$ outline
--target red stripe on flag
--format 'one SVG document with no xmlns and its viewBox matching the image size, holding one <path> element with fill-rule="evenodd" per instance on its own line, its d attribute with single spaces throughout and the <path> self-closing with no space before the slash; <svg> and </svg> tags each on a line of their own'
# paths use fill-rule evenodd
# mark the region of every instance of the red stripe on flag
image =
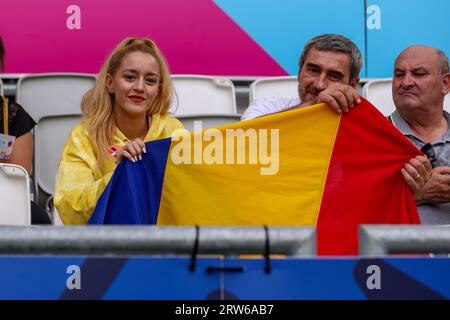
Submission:
<svg viewBox="0 0 450 320">
<path fill-rule="evenodd" d="M 358 250 L 357 241 L 357 229 L 359 224 L 416 224 L 420 222 L 412 194 L 402 176 L 400 170 L 406 162 L 415 156 L 422 153 L 405 137 L 374 107 L 366 99 L 353 110 L 342 116 L 335 143 L 329 167 L 326 183 L 317 225 L 318 249 L 318 255 L 356 255 Z"/>
</svg>

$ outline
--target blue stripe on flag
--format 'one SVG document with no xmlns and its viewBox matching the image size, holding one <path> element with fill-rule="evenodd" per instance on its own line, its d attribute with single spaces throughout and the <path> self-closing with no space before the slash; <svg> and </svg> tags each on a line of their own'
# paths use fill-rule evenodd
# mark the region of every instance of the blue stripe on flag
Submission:
<svg viewBox="0 0 450 320">
<path fill-rule="evenodd" d="M 167 159 L 171 143 L 171 138 L 167 138 L 146 143 L 147 154 L 143 154 L 143 159 L 134 163 L 126 159 L 122 160 L 116 168 L 112 177 L 106 188 L 102 194 L 92 215 L 87 224 L 156 224 L 161 197 L 163 183 Z M 121 196 L 111 197 L 112 194 Z"/>
</svg>

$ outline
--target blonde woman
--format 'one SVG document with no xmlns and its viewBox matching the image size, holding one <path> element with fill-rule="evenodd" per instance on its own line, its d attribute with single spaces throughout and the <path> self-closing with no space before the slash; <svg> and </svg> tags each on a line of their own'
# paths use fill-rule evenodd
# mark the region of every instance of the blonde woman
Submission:
<svg viewBox="0 0 450 320">
<path fill-rule="evenodd" d="M 95 208 L 97 201 L 107 185 L 118 162 L 123 157 L 133 162 L 140 161 L 142 154 L 146 152 L 144 142 L 169 137 L 173 131 L 183 127 L 181 123 L 167 114 L 172 99 L 172 85 L 167 64 L 162 54 L 154 42 L 145 38 L 127 38 L 116 47 L 103 66 L 94 87 L 86 93 L 82 100 L 81 105 L 84 116 L 83 121 L 72 130 L 64 148 L 56 180 L 54 203 L 64 224 L 86 224 Z"/>
</svg>

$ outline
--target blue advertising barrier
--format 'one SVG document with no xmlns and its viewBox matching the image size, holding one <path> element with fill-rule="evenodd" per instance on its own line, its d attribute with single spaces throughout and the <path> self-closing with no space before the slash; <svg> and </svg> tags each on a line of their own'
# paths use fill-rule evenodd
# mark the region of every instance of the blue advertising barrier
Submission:
<svg viewBox="0 0 450 320">
<path fill-rule="evenodd" d="M 197 258 L 195 270 L 190 269 L 191 261 L 189 257 L 136 256 L 122 257 L 33 256 L 1 256 L 0 261 L 0 299 L 84 300 L 147 299 L 170 300 L 208 300 L 212 299 L 239 300 L 259 300 L 302 299 L 309 300 L 336 299 L 340 300 L 393 299 L 450 299 L 450 257 L 391 257 L 383 259 L 347 258 L 277 258 L 272 260 L 268 271 L 265 259 L 225 258 Z"/>
</svg>

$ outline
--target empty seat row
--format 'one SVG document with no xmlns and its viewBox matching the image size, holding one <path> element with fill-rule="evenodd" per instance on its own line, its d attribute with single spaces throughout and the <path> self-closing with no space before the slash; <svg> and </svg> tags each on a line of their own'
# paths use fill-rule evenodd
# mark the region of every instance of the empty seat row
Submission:
<svg viewBox="0 0 450 320">
<path fill-rule="evenodd" d="M 42 116 L 56 115 L 79 114 L 81 97 L 95 82 L 95 75 L 89 74 L 65 74 L 52 73 L 26 76 L 20 79 L 17 88 L 17 101 L 22 104 L 37 122 Z M 204 114 L 237 114 L 235 89 L 232 82 L 229 78 L 195 75 L 173 75 L 172 79 L 175 87 L 174 97 L 170 112 L 177 116 Z M 262 78 L 255 81 L 250 85 L 249 96 L 249 102 L 262 98 L 279 97 L 294 98 L 298 96 L 297 81 L 297 76 Z M 362 80 L 356 89 L 371 102 L 386 116 L 394 111 L 391 88 L 392 82 L 391 78 L 380 79 Z M 450 109 L 450 97 L 446 96 L 446 110 Z M 3 88 L 0 81 L 0 94 Z"/>
</svg>

